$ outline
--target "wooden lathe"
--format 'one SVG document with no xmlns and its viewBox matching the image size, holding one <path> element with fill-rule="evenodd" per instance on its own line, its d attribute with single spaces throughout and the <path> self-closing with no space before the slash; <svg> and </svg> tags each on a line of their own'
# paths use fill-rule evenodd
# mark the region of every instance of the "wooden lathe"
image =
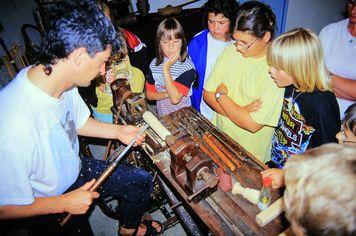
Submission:
<svg viewBox="0 0 356 236">
<path fill-rule="evenodd" d="M 114 93 L 114 102 L 121 112 L 116 115 L 121 122 L 141 126 L 147 123 L 151 126 L 147 132 L 146 141 L 143 145 L 143 150 L 151 159 L 161 178 L 191 215 L 194 220 L 203 225 L 214 235 L 277 235 L 285 230 L 288 226 L 287 221 L 282 214 L 263 227 L 258 225 L 255 218 L 260 211 L 257 206 L 240 195 L 235 195 L 230 191 L 225 192 L 218 186 L 219 182 L 217 170 L 221 170 L 230 175 L 233 183 L 238 182 L 244 187 L 254 189 L 261 189 L 262 183 L 260 171 L 268 168 L 228 136 L 213 125 L 192 107 L 183 108 L 159 119 L 148 111 L 144 95 L 131 93 L 127 81 L 119 80 L 112 83 L 112 89 Z M 282 196 L 279 192 L 272 192 L 272 203 Z"/>
</svg>

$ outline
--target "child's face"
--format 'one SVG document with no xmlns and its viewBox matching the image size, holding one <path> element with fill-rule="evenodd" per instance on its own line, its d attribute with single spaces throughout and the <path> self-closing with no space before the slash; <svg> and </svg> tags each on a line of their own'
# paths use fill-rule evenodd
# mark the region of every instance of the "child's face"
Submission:
<svg viewBox="0 0 356 236">
<path fill-rule="evenodd" d="M 343 125 L 342 126 L 340 132 L 336 134 L 336 138 L 338 139 L 338 143 L 341 144 L 352 145 L 356 145 L 356 137 L 351 130 L 347 128 Z"/>
<path fill-rule="evenodd" d="M 289 75 L 283 70 L 279 70 L 272 66 L 270 66 L 269 73 L 274 81 L 278 87 L 283 88 L 293 84 L 294 82 L 293 78 Z"/>
<path fill-rule="evenodd" d="M 160 44 L 164 55 L 168 58 L 169 58 L 174 55 L 178 52 L 180 52 L 182 44 L 182 40 L 180 39 L 175 38 L 172 34 L 170 38 L 167 37 L 167 38 L 162 37 Z"/>
<path fill-rule="evenodd" d="M 268 48 L 268 44 L 270 37 L 270 33 L 266 32 L 264 36 L 261 38 L 259 38 L 247 32 L 238 30 L 233 33 L 234 46 L 235 45 L 237 51 L 240 52 L 243 57 L 247 58 L 252 57 L 257 58 L 262 56 L 267 54 L 266 53 Z"/>
<path fill-rule="evenodd" d="M 226 41 L 228 40 L 228 34 L 230 26 L 230 20 L 227 18 L 221 13 L 217 14 L 213 13 L 208 13 L 208 20 L 207 18 L 208 24 L 208 28 L 213 37 L 219 40 Z"/>
</svg>

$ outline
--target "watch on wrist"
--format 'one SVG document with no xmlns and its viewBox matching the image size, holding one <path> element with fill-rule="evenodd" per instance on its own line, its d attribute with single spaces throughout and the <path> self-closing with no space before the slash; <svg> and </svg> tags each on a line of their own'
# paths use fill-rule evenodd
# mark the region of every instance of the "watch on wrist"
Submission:
<svg viewBox="0 0 356 236">
<path fill-rule="evenodd" d="M 221 92 L 217 92 L 216 94 L 215 92 L 215 97 L 217 101 L 221 98 L 222 95 L 225 95 L 225 93 Z"/>
</svg>

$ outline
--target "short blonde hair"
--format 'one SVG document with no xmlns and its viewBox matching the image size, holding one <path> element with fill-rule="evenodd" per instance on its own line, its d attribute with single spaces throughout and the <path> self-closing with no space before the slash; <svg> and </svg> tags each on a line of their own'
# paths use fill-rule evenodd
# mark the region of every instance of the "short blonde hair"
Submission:
<svg viewBox="0 0 356 236">
<path fill-rule="evenodd" d="M 332 91 L 330 80 L 330 76 L 325 66 L 321 44 L 316 34 L 310 30 L 301 28 L 298 28 L 285 33 L 276 38 L 269 49 L 267 55 L 267 60 L 270 66 L 272 66 L 279 70 L 283 70 L 294 79 L 294 85 L 300 92 L 313 92 L 314 90 L 325 91 Z"/>
<path fill-rule="evenodd" d="M 286 186 L 285 197 L 286 212 L 288 220 L 293 220 L 305 229 L 309 235 L 350 235 L 356 233 L 356 148 L 352 147 L 348 147 L 336 144 L 327 144 L 320 147 L 309 150 L 303 154 L 295 156 L 288 160 L 285 166 L 285 182 Z"/>
</svg>

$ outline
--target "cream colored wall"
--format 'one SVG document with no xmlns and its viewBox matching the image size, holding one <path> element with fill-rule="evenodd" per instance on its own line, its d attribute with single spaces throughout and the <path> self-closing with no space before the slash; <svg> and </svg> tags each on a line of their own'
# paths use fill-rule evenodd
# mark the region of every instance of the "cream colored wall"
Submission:
<svg viewBox="0 0 356 236">
<path fill-rule="evenodd" d="M 345 8 L 347 1 L 343 0 L 289 0 L 287 16 L 286 25 L 285 30 L 287 31 L 294 28 L 301 27 L 309 28 L 317 33 L 326 25 L 343 19 L 342 12 Z"/>
</svg>

